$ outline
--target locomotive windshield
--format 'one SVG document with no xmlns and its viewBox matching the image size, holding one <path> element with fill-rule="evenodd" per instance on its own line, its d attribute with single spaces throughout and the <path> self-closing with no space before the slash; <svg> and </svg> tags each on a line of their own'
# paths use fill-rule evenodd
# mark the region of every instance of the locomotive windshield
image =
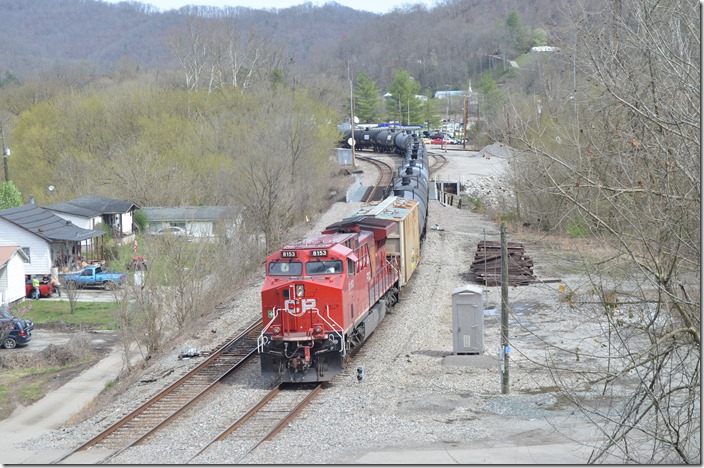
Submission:
<svg viewBox="0 0 704 468">
<path fill-rule="evenodd" d="M 268 268 L 268 275 L 273 276 L 300 276 L 302 273 L 302 262 L 278 262 L 274 261 L 269 263 Z"/>
<path fill-rule="evenodd" d="M 324 261 L 310 261 L 306 263 L 306 274 L 310 275 L 339 274 L 343 272 L 343 264 L 341 260 L 326 260 Z"/>
</svg>

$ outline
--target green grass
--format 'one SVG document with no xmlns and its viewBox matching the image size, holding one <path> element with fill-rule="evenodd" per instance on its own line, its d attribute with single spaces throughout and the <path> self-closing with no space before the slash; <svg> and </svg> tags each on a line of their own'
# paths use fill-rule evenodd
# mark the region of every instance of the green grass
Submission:
<svg viewBox="0 0 704 468">
<path fill-rule="evenodd" d="M 60 376 L 60 372 L 65 369 L 70 369 L 78 364 L 72 364 L 62 368 L 53 366 L 43 368 L 23 369 L 7 370 L 0 372 L 0 420 L 8 417 L 14 410 L 17 404 L 28 405 L 40 399 L 45 395 L 51 381 Z"/>
<path fill-rule="evenodd" d="M 20 389 L 20 395 L 23 402 L 29 402 L 29 403 L 37 401 L 45 395 L 44 387 L 45 381 L 41 380 L 43 381 L 34 382 L 30 384 L 22 386 Z"/>
<path fill-rule="evenodd" d="M 29 404 L 40 399 L 45 394 L 44 387 L 47 381 L 61 369 L 54 367 L 40 369 L 25 369 L 7 370 L 0 373 L 0 382 L 2 382 L 0 394 L 0 403 L 3 407 L 7 405 L 11 394 L 17 395 L 23 404 Z M 31 376 L 40 376 L 32 381 L 24 381 Z"/>
<path fill-rule="evenodd" d="M 113 318 L 119 307 L 117 302 L 77 302 L 75 313 L 71 313 L 70 306 L 68 300 L 62 301 L 43 301 L 32 301 L 28 306 L 26 303 L 21 306 L 24 309 L 30 307 L 22 316 L 33 320 L 35 324 L 48 324 L 56 322 L 60 322 L 71 324 L 96 325 L 104 329 L 115 329 L 116 325 Z"/>
<path fill-rule="evenodd" d="M 534 57 L 532 57 L 530 53 L 525 53 L 515 58 L 514 62 L 515 61 L 519 67 L 523 68 L 534 61 Z"/>
</svg>

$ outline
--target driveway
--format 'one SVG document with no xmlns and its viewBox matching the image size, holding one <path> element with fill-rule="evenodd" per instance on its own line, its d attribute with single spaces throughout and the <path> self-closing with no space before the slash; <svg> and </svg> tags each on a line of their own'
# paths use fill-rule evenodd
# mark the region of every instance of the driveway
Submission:
<svg viewBox="0 0 704 468">
<path fill-rule="evenodd" d="M 107 291 L 101 288 L 85 288 L 77 292 L 77 302 L 116 302 L 115 292 L 119 295 L 121 291 Z M 50 297 L 44 297 L 39 300 L 58 301 L 68 301 L 68 296 L 65 289 L 62 292 L 62 297 L 60 297 L 55 293 Z"/>
</svg>

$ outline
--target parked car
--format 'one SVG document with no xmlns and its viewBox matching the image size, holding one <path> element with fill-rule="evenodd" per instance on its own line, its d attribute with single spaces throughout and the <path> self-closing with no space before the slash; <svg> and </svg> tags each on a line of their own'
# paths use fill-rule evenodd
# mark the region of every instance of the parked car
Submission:
<svg viewBox="0 0 704 468">
<path fill-rule="evenodd" d="M 9 334 L 2 339 L 2 343 L 0 343 L 5 349 L 12 349 L 18 346 L 25 346 L 31 339 L 34 325 L 32 320 L 15 317 L 4 307 L 0 305 L 0 326 L 3 330 L 7 327 L 11 327 Z"/>
<path fill-rule="evenodd" d="M 448 139 L 433 139 L 429 142 L 432 144 L 441 145 L 446 144 L 450 144 L 450 140 Z"/>
<path fill-rule="evenodd" d="M 112 290 L 114 287 L 125 284 L 127 277 L 127 273 L 117 272 L 109 272 L 99 265 L 91 265 L 86 267 L 78 273 L 64 275 L 64 281 L 67 286 L 73 289 L 88 286 L 101 286 L 106 290 Z"/>
<path fill-rule="evenodd" d="M 177 236 L 188 237 L 189 235 L 187 231 L 183 228 L 176 226 L 169 226 L 171 227 L 166 227 L 158 230 L 152 234 L 156 236 L 172 235 Z"/>
<path fill-rule="evenodd" d="M 50 277 L 44 275 L 40 280 L 39 291 L 40 289 L 40 297 L 48 297 L 52 295 L 54 291 L 53 285 L 51 284 Z M 34 288 L 31 279 L 27 278 L 25 282 L 26 297 L 36 299 Z"/>
</svg>

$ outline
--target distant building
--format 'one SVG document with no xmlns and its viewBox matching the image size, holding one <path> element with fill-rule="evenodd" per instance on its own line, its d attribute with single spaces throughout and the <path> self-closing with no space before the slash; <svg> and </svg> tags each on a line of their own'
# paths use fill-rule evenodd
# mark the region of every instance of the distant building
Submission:
<svg viewBox="0 0 704 468">
<path fill-rule="evenodd" d="M 25 264 L 29 262 L 29 259 L 19 245 L 11 244 L 7 245 L 0 245 L 0 305 L 12 304 L 24 298 L 25 296 Z"/>
<path fill-rule="evenodd" d="M 181 206 L 177 207 L 142 207 L 141 211 L 147 219 L 150 233 L 155 233 L 161 229 L 169 227 L 181 227 L 190 235 L 194 237 L 211 237 L 215 235 L 219 224 L 224 223 L 225 232 L 233 232 L 233 228 L 241 224 L 241 208 L 225 206 Z"/>
<path fill-rule="evenodd" d="M 84 229 L 95 229 L 98 224 L 102 224 L 110 229 L 114 239 L 119 242 L 125 237 L 127 242 L 131 242 L 133 238 L 133 212 L 140 207 L 132 202 L 91 195 L 75 199 L 47 206 L 44 208 Z"/>
<path fill-rule="evenodd" d="M 467 94 L 469 92 L 462 90 L 446 90 L 444 91 L 436 91 L 434 95 L 434 98 L 439 99 L 441 99 L 453 96 L 462 96 Z"/>
<path fill-rule="evenodd" d="M 84 229 L 44 208 L 38 207 L 30 203 L 20 206 L 0 211 L 0 241 L 5 245 L 19 245 L 29 261 L 25 265 L 25 274 L 49 274 L 52 267 L 67 268 L 78 262 L 85 260 L 98 261 L 102 260 L 102 241 L 103 231 L 99 230 Z"/>
<path fill-rule="evenodd" d="M 532 47 L 530 51 L 533 52 L 559 52 L 561 48 L 549 46 L 535 46 L 537 47 Z"/>
</svg>

